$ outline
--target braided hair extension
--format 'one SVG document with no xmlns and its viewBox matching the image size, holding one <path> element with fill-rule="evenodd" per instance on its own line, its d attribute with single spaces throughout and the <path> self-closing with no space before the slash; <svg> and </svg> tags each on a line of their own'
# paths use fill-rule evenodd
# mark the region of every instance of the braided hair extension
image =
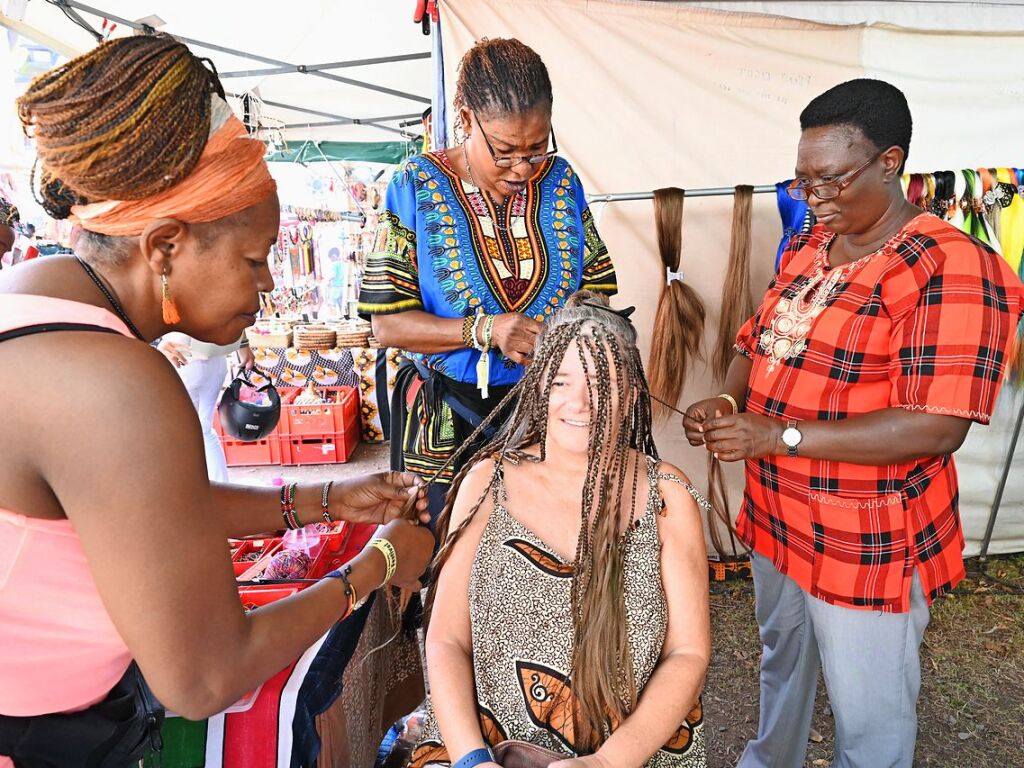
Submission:
<svg viewBox="0 0 1024 768">
<path fill-rule="evenodd" d="M 713 454 L 708 453 L 707 467 L 708 485 L 708 500 L 711 508 L 707 513 L 707 523 L 712 545 L 718 555 L 724 559 L 734 559 L 743 554 L 749 554 L 750 549 L 741 544 L 742 552 L 738 551 L 737 544 L 738 537 L 732 522 L 726 482 L 722 464 Z M 731 552 L 727 551 L 722 538 L 721 527 L 725 528 L 729 535 Z"/>
<path fill-rule="evenodd" d="M 656 401 L 656 415 L 659 420 L 666 418 L 671 410 L 662 403 L 677 404 L 692 360 L 701 357 L 701 343 L 706 313 L 704 304 L 695 290 L 680 278 L 667 280 L 661 292 L 655 319 L 653 337 L 649 360 L 650 390 Z M 664 266 L 668 272 L 678 272 L 681 258 L 683 204 L 686 191 L 676 188 L 654 189 L 654 206 L 659 252 Z"/>
<path fill-rule="evenodd" d="M 513 412 L 498 434 L 456 474 L 437 528 L 442 545 L 435 559 L 425 608 L 426 623 L 435 599 L 437 579 L 454 548 L 493 489 L 503 461 L 546 461 L 548 409 L 555 378 L 566 354 L 578 354 L 585 375 L 591 407 L 587 471 L 581 495 L 580 523 L 571 596 L 573 624 L 573 659 L 570 677 L 577 706 L 573 713 L 578 743 L 587 751 L 595 751 L 608 734 L 609 723 L 615 727 L 636 707 L 637 693 L 629 647 L 624 598 L 624 535 L 635 523 L 639 480 L 645 455 L 658 457 L 652 434 L 651 404 L 633 325 L 607 307 L 607 300 L 584 290 L 570 299 L 567 305 L 539 334 L 534 361 L 507 401 L 517 396 Z M 452 509 L 466 475 L 476 464 L 488 460 L 496 462 L 490 481 L 458 528 L 449 530 Z M 539 457 L 525 452 L 531 446 L 539 447 Z"/>
<path fill-rule="evenodd" d="M 38 154 L 40 203 L 52 218 L 67 218 L 73 205 L 112 200 L 138 200 L 160 192 L 182 181 L 196 165 L 209 137 L 212 94 L 224 95 L 212 64 L 208 66 L 183 44 L 166 35 L 123 37 L 106 42 L 35 79 L 16 103 L 25 134 L 34 137 Z"/>
<path fill-rule="evenodd" d="M 724 381 L 735 353 L 735 344 L 737 332 L 743 323 L 754 314 L 754 303 L 750 288 L 749 262 L 751 247 L 751 215 L 753 187 L 748 185 L 735 186 L 729 260 L 719 315 L 719 335 L 713 359 L 714 376 L 720 381 Z"/>
<path fill-rule="evenodd" d="M 519 40 L 512 38 L 482 38 L 464 55 L 458 67 L 458 77 L 453 104 L 456 112 L 464 106 L 479 115 L 489 117 L 527 114 L 536 109 L 543 109 L 550 113 L 553 101 L 552 88 L 547 68 L 538 54 Z"/>
</svg>

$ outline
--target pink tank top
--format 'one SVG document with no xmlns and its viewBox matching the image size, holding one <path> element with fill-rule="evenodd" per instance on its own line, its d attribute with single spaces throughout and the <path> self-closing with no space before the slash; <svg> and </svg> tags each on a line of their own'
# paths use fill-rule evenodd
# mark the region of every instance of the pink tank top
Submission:
<svg viewBox="0 0 1024 768">
<path fill-rule="evenodd" d="M 21 716 L 80 710 L 102 700 L 123 675 L 131 661 L 131 655 L 104 608 L 76 532 L 70 520 L 43 520 L 0 508 L 0 715 Z M 79 323 L 102 326 L 130 336 L 127 327 L 111 313 L 94 306 L 46 297 L 23 295 L 0 295 L 0 333 L 26 326 L 54 322 Z M 0 768 L 6 764 L 0 757 Z"/>
</svg>

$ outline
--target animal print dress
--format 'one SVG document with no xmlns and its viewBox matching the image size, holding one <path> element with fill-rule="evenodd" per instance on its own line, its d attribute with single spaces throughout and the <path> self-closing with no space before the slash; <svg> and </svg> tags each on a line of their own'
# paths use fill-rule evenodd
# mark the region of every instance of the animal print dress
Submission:
<svg viewBox="0 0 1024 768">
<path fill-rule="evenodd" d="M 508 512 L 502 465 L 498 463 L 494 495 L 494 509 L 484 531 L 472 566 L 469 594 L 475 680 L 482 734 L 491 746 L 507 739 L 524 740 L 572 758 L 577 752 L 572 713 L 571 663 L 572 625 L 570 594 L 574 566 L 561 560 L 550 548 Z M 656 461 L 648 459 L 649 495 L 646 508 L 626 537 L 625 578 L 625 608 L 637 690 L 641 692 L 660 659 L 668 621 L 666 598 L 661 584 L 660 547 L 656 516 L 664 509 L 657 485 L 659 478 L 682 483 L 700 505 L 708 504 L 698 491 L 676 476 L 660 473 Z M 702 708 L 699 702 L 671 738 L 646 764 L 645 768 L 704 768 L 706 761 Z M 416 768 L 451 765 L 428 700 L 406 767 Z"/>
</svg>

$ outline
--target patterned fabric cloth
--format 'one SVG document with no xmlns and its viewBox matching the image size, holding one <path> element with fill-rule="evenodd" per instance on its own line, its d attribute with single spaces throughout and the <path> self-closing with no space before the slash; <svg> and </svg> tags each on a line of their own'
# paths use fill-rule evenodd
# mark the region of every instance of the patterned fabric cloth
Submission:
<svg viewBox="0 0 1024 768">
<path fill-rule="evenodd" d="M 459 179 L 443 150 L 412 157 L 396 173 L 387 190 L 384 210 L 380 215 L 376 245 L 367 263 L 360 294 L 359 312 L 366 315 L 422 310 L 444 318 L 462 318 L 480 311 L 490 314 L 519 312 L 541 320 L 551 315 L 573 292 L 582 287 L 613 295 L 617 290 L 615 274 L 605 246 L 597 232 L 578 177 L 566 161 L 555 156 L 542 164 L 523 192 L 512 199 L 507 232 L 493 224 L 501 213 L 481 190 Z M 475 369 L 480 353 L 469 348 L 420 358 L 428 367 L 460 382 L 476 383 Z M 515 384 L 523 371 L 497 352 L 491 353 L 491 385 Z"/>
<path fill-rule="evenodd" d="M 1024 287 L 1002 259 L 987 247 L 931 214 L 921 214 L 873 255 L 830 270 L 827 253 L 834 236 L 820 226 L 794 239 L 760 308 L 739 332 L 737 350 L 753 360 L 745 409 L 775 418 L 834 421 L 892 407 L 989 422 L 1024 304 Z M 746 462 L 746 491 L 739 521 L 739 536 L 812 595 L 828 602 L 851 607 L 894 612 L 908 611 L 911 578 L 916 567 L 930 600 L 950 590 L 964 575 L 956 470 L 950 454 L 890 465 L 868 466 L 799 457 L 773 456 Z"/>
<path fill-rule="evenodd" d="M 572 635 L 571 593 L 574 565 L 565 562 L 508 511 L 501 463 L 497 464 L 493 511 L 486 525 L 471 570 L 469 594 L 474 673 L 482 733 L 490 746 L 507 739 L 527 741 L 571 758 L 577 753 L 572 721 L 573 693 L 568 675 L 572 665 Z M 647 459 L 650 490 L 644 511 L 626 537 L 625 598 L 629 640 L 637 689 L 641 692 L 659 662 L 668 623 L 666 598 L 662 588 L 660 545 L 656 517 L 664 508 L 658 489 L 659 477 L 683 484 L 699 503 L 706 504 L 699 492 L 676 476 L 659 473 L 656 461 Z M 702 706 L 699 702 L 666 745 L 644 765 L 648 768 L 704 768 L 706 761 Z M 429 704 L 422 732 L 407 764 L 411 768 L 451 765 Z"/>
</svg>

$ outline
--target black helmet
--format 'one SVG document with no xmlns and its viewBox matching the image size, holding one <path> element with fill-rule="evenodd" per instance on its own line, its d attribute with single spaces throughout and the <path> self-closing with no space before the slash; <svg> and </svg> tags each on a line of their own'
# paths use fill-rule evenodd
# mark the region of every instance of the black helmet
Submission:
<svg viewBox="0 0 1024 768">
<path fill-rule="evenodd" d="M 243 374 L 239 374 L 225 391 L 222 397 L 218 408 L 221 424 L 226 434 L 243 441 L 257 441 L 265 438 L 274 430 L 280 418 L 281 410 L 280 395 L 270 382 L 260 388 L 252 384 Z M 250 402 L 244 402 L 241 398 L 241 388 L 244 384 L 261 393 L 265 392 L 269 398 L 269 404 L 263 405 Z"/>
</svg>

